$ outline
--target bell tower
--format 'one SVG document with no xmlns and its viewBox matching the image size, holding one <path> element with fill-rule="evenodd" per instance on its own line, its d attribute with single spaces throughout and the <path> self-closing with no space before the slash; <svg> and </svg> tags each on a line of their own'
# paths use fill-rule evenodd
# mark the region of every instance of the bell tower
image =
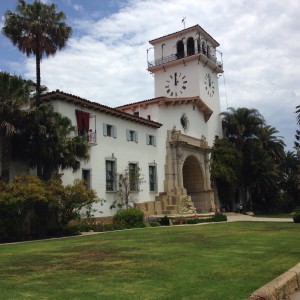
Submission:
<svg viewBox="0 0 300 300">
<path fill-rule="evenodd" d="M 221 53 L 217 48 L 220 44 L 202 28 L 198 25 L 196 25 L 177 32 L 154 39 L 149 42 L 153 47 L 154 53 L 154 61 L 148 61 L 148 71 L 154 74 L 155 88 L 155 97 L 164 96 L 170 98 L 176 98 L 181 99 L 187 97 L 194 97 L 198 96 L 213 112 L 213 113 L 207 125 L 209 134 L 208 140 L 213 141 L 215 136 L 222 136 L 221 122 L 219 115 L 221 111 L 220 104 L 218 77 L 219 74 L 223 73 L 223 65 L 221 61 Z M 149 48 L 148 53 L 153 49 Z"/>
</svg>

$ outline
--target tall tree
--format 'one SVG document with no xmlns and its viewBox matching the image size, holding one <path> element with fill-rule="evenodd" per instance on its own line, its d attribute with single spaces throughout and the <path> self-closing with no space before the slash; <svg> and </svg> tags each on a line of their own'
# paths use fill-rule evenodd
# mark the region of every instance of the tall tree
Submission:
<svg viewBox="0 0 300 300">
<path fill-rule="evenodd" d="M 89 148 L 86 138 L 75 135 L 75 128 L 67 117 L 53 111 L 53 107 L 49 105 L 43 105 L 28 112 L 24 120 L 23 131 L 22 135 L 18 138 L 15 139 L 15 155 L 29 161 L 30 167 L 35 167 L 40 166 L 41 170 L 39 177 L 44 180 L 49 180 L 54 172 L 56 172 L 60 170 L 71 169 L 75 171 L 79 169 L 81 160 L 88 160 L 89 156 L 88 152 Z M 18 151 L 19 147 L 23 148 L 22 152 Z"/>
<path fill-rule="evenodd" d="M 237 149 L 241 151 L 241 153 L 244 162 L 242 168 L 239 185 L 239 201 L 243 204 L 244 208 L 249 201 L 249 184 L 246 183 L 250 180 L 248 171 L 245 162 L 250 158 L 247 158 L 246 154 L 249 147 L 259 130 L 259 128 L 265 125 L 265 121 L 263 117 L 258 110 L 254 109 L 250 109 L 242 107 L 236 109 L 231 107 L 225 112 L 221 113 L 223 127 L 225 131 L 225 135 L 228 140 L 234 144 Z"/>
<path fill-rule="evenodd" d="M 249 209 L 253 210 L 253 199 L 256 207 L 262 207 L 266 212 L 269 205 L 270 207 L 270 195 L 275 195 L 279 190 L 279 184 L 280 180 L 279 171 L 279 163 L 284 157 L 284 143 L 281 137 L 275 136 L 278 132 L 275 128 L 267 125 L 262 115 L 255 109 L 241 108 L 235 109 L 230 107 L 229 110 L 221 114 L 226 137 L 240 152 L 242 156 L 242 162 L 241 175 L 239 178 L 239 200 Z M 264 203 L 257 203 L 261 201 Z"/>
<path fill-rule="evenodd" d="M 7 182 L 10 180 L 10 167 L 12 147 L 12 137 L 20 132 L 18 126 L 24 116 L 24 106 L 29 105 L 29 101 L 30 95 L 34 88 L 33 82 L 24 80 L 20 77 L 11 75 L 5 72 L 0 72 L 0 129 L 1 151 L 1 179 Z"/>
<path fill-rule="evenodd" d="M 265 121 L 263 117 L 258 110 L 245 108 L 244 107 L 235 109 L 231 107 L 226 112 L 222 112 L 221 114 L 223 126 L 225 130 L 225 134 L 227 138 L 237 146 L 237 148 L 242 150 L 248 140 L 253 138 L 257 133 L 260 127 L 265 125 Z"/>
<path fill-rule="evenodd" d="M 284 150 L 285 144 L 283 140 L 283 137 L 275 135 L 279 132 L 274 127 L 267 125 L 268 126 L 260 127 L 258 130 L 257 134 L 257 138 L 259 145 L 257 145 L 266 151 L 267 151 L 273 160 L 278 163 L 285 158 L 285 154 Z"/>
<path fill-rule="evenodd" d="M 57 6 L 54 4 L 48 5 L 37 0 L 30 4 L 26 3 L 25 0 L 18 0 L 18 4 L 16 8 L 16 12 L 6 11 L 5 16 L 4 24 L 2 31 L 12 42 L 13 44 L 18 46 L 19 50 L 26 54 L 28 57 L 34 54 L 36 62 L 36 106 L 40 106 L 40 97 L 41 93 L 40 89 L 41 85 L 41 81 L 40 66 L 43 56 L 47 57 L 54 54 L 59 50 L 66 46 L 66 43 L 71 34 L 71 28 L 65 23 L 66 17 L 63 12 L 57 12 Z"/>
<path fill-rule="evenodd" d="M 242 155 L 240 151 L 230 142 L 226 140 L 222 139 L 217 139 L 214 144 L 212 148 L 212 152 L 211 175 L 213 180 L 217 186 L 220 200 L 223 207 L 228 211 L 233 211 L 235 204 L 236 191 L 241 173 L 242 163 Z"/>
<path fill-rule="evenodd" d="M 295 152 L 289 151 L 285 154 L 285 158 L 281 162 L 280 166 L 282 171 L 281 182 L 281 187 L 283 191 L 287 204 L 287 208 L 291 210 L 297 206 L 300 206 L 300 157 L 295 154 Z"/>
</svg>

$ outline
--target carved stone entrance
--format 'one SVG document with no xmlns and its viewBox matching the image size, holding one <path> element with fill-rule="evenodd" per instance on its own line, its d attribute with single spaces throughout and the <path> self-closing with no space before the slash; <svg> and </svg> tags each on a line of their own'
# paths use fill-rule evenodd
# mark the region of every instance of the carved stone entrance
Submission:
<svg viewBox="0 0 300 300">
<path fill-rule="evenodd" d="M 172 214 L 193 213 L 197 211 L 207 212 L 215 210 L 214 194 L 211 188 L 209 165 L 209 157 L 210 149 L 204 136 L 200 140 L 187 135 L 183 134 L 174 127 L 173 129 L 168 131 L 167 136 L 165 173 L 164 188 L 164 192 L 159 194 L 155 201 L 138 204 L 139 207 L 144 211 L 146 215 L 165 214 Z"/>
</svg>

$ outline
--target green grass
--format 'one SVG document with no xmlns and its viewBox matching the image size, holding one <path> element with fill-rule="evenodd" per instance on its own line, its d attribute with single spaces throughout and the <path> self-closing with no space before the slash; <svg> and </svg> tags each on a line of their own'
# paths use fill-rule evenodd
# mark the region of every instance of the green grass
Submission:
<svg viewBox="0 0 300 300">
<path fill-rule="evenodd" d="M 81 237 L 0 246 L 0 299 L 149 299 L 205 299 L 236 300 L 245 299 L 255 290 L 295 265 L 300 261 L 300 224 L 290 223 L 254 222 L 242 222 L 238 223 L 223 223 L 199 226 L 161 227 L 107 233 Z"/>
</svg>

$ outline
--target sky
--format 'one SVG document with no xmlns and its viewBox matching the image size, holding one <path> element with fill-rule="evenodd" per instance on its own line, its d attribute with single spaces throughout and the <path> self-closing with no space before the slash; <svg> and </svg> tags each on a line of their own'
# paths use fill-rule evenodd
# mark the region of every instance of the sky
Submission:
<svg viewBox="0 0 300 300">
<path fill-rule="evenodd" d="M 41 68 L 42 84 L 47 86 L 50 91 L 58 90 L 112 107 L 153 98 L 154 94 L 154 77 L 147 70 L 147 49 L 151 47 L 148 41 L 183 29 L 184 25 L 181 21 L 185 17 L 185 28 L 198 24 L 220 43 L 218 50 L 222 53 L 224 72 L 219 79 L 219 86 L 222 112 L 229 107 L 244 107 L 257 109 L 266 119 L 267 124 L 276 128 L 286 144 L 286 150 L 294 151 L 294 136 L 297 128 L 295 107 L 300 104 L 300 0 L 214 0 L 210 1 L 190 0 L 42 0 L 46 3 L 55 3 L 67 16 L 67 24 L 72 27 L 73 33 L 66 47 L 55 55 L 42 61 Z M 4 71 L 35 81 L 35 58 L 26 58 L 4 35 L 0 33 L 0 71 Z M 0 0 L 0 27 L 2 28 L 4 20 L 3 16 L 7 10 L 15 11 L 17 0 Z"/>
</svg>

